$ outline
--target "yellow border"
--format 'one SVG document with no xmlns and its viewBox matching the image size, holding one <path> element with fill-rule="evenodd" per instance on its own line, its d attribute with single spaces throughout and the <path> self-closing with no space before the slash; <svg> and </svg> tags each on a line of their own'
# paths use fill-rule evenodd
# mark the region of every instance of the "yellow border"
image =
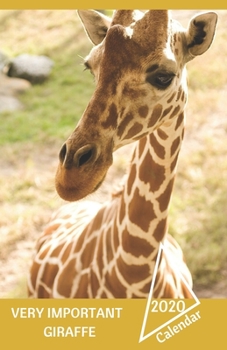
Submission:
<svg viewBox="0 0 227 350">
<path fill-rule="evenodd" d="M 12 8 L 17 9 L 64 9 L 87 8 L 93 8 L 100 9 L 105 8 L 109 9 L 114 8 L 122 8 L 120 9 L 135 8 L 145 9 L 147 8 L 160 9 L 164 8 L 173 9 L 211 9 L 213 8 L 218 9 L 222 9 L 227 7 L 226 3 L 222 0 L 218 0 L 214 2 L 209 2 L 202 0 L 199 2 L 194 0 L 186 2 L 177 0 L 171 1 L 164 0 L 154 1 L 141 0 L 132 2 L 131 0 L 117 1 L 96 0 L 95 2 L 90 0 L 80 1 L 65 0 L 65 1 L 50 1 L 41 0 L 38 2 L 33 2 L 26 0 L 17 1 L 13 0 L 7 1 L 2 1 L 0 7 L 2 9 L 8 9 Z"/>
<path fill-rule="evenodd" d="M 48 350 L 57 348 L 86 350 L 93 349 L 105 350 L 109 349 L 158 350 L 173 349 L 177 350 L 188 349 L 225 349 L 227 344 L 226 335 L 226 323 L 225 318 L 220 316 L 226 314 L 227 308 L 227 300 L 201 300 L 201 304 L 188 314 L 188 318 L 199 312 L 200 318 L 196 322 L 192 322 L 189 326 L 176 333 L 176 330 L 181 321 L 185 321 L 185 316 L 170 324 L 170 328 L 165 328 L 159 334 L 158 338 L 163 341 L 162 343 L 157 340 L 157 333 L 156 333 L 139 343 L 139 338 L 146 305 L 146 300 L 124 300 L 120 299 L 110 300 L 25 300 L 0 300 L 1 317 L 1 341 L 4 349 L 23 348 L 23 350 L 37 349 Z M 70 315 L 65 318 L 48 318 L 48 309 L 53 308 L 57 309 L 62 308 L 74 309 L 83 308 L 100 308 L 110 307 L 121 309 L 120 317 L 108 318 L 74 318 Z M 55 327 L 93 327 L 95 333 L 95 337 L 87 335 L 74 337 L 70 336 L 49 337 L 45 336 L 45 331 L 46 327 L 53 327 L 48 329 L 48 332 Z M 37 312 L 35 318 L 28 316 L 31 309 L 36 308 L 43 311 L 40 319 Z M 17 308 L 21 308 L 21 317 L 13 317 L 12 308 L 14 308 L 14 314 L 17 314 Z M 169 334 L 164 342 L 164 335 L 167 330 Z"/>
</svg>

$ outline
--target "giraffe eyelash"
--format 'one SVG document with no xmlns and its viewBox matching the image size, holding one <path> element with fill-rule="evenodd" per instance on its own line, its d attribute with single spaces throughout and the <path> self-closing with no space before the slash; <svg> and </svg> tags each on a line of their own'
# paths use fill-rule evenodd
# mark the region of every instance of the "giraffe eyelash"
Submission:
<svg viewBox="0 0 227 350">
<path fill-rule="evenodd" d="M 84 67 L 83 71 L 90 70 L 90 68 L 86 65 L 88 64 L 84 63 Z"/>
<path fill-rule="evenodd" d="M 83 62 L 84 66 L 84 72 L 86 70 L 90 70 L 91 72 L 91 67 L 89 63 L 86 61 Z"/>
<path fill-rule="evenodd" d="M 81 58 L 83 62 L 80 64 L 84 66 L 83 72 L 84 71 L 88 70 L 92 71 L 90 65 L 89 64 L 85 59 L 85 58 L 79 55 L 77 56 Z"/>
</svg>

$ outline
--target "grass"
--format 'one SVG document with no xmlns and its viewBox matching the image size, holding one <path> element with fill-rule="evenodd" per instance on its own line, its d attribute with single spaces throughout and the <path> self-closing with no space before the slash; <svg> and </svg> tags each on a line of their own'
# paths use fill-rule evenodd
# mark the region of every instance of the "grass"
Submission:
<svg viewBox="0 0 227 350">
<path fill-rule="evenodd" d="M 78 24 L 76 11 L 69 11 L 29 10 L 27 11 L 7 11 L 7 16 L 5 11 L 0 11 L 0 31 L 8 31 L 7 40 L 0 40 L 0 48 L 13 57 L 18 54 L 26 52 L 32 54 L 43 54 L 47 55 L 54 60 L 54 66 L 50 79 L 44 83 L 46 84 L 33 86 L 21 99 L 25 106 L 25 110 L 13 113 L 4 113 L 4 123 L 0 132 L 0 144 L 28 141 L 35 142 L 41 142 L 44 140 L 52 140 L 65 139 L 72 131 L 72 126 L 76 124 L 82 113 L 85 106 L 90 98 L 93 88 L 93 83 L 87 71 L 83 75 L 83 60 L 80 56 L 85 56 L 91 46 L 84 39 L 85 35 Z"/>
<path fill-rule="evenodd" d="M 45 139 L 52 140 L 65 139 L 72 131 L 72 126 L 75 126 L 82 113 L 85 106 L 92 92 L 93 84 L 87 72 L 83 74 L 83 69 L 81 64 L 77 64 L 79 60 L 74 51 L 64 57 L 56 57 L 52 54 L 55 64 L 50 78 L 42 85 L 33 86 L 25 95 L 20 98 L 25 106 L 25 110 L 12 113 L 4 113 L 3 117 L 5 122 L 2 126 L 0 133 L 0 144 L 28 141 L 35 142 L 40 142 Z M 77 95 L 81 96 L 78 103 Z M 82 48 L 79 52 L 84 52 Z"/>
<path fill-rule="evenodd" d="M 94 88 L 93 80 L 88 72 L 83 72 L 82 60 L 79 56 L 85 57 L 91 46 L 88 42 L 74 11 L 68 10 L 10 10 L 0 12 L 0 32 L 8 33 L 0 36 L 0 48 L 12 57 L 22 53 L 45 54 L 55 61 L 50 78 L 43 84 L 34 86 L 19 98 L 26 108 L 17 112 L 1 113 L 0 143 L 1 149 L 0 159 L 1 163 L 0 182 L 1 187 L 0 200 L 1 211 L 0 226 L 0 279 L 9 265 L 16 266 L 15 254 L 18 250 L 17 259 L 28 255 L 23 251 L 19 252 L 18 243 L 30 241 L 30 255 L 37 238 L 53 211 L 62 204 L 54 189 L 54 176 L 58 160 L 58 152 L 63 141 L 70 135 L 89 100 Z M 227 80 L 226 76 L 227 34 L 227 11 L 219 11 L 219 23 L 215 40 L 210 50 L 203 56 L 196 59 L 188 64 L 189 90 L 189 100 L 187 108 L 187 122 L 186 135 L 179 161 L 178 173 L 170 211 L 170 231 L 181 245 L 193 275 L 195 285 L 209 286 L 223 279 L 226 270 L 227 252 L 227 238 L 226 234 L 227 224 L 226 200 L 227 186 L 227 151 L 226 134 L 227 130 L 226 105 Z M 10 289 L 4 289 L 4 282 L 0 282 L 0 296 L 9 297 L 22 297 L 27 295 L 24 289 L 24 269 L 19 274 Z M 121 158 L 115 166 L 121 168 L 124 162 Z M 25 258 L 25 270 L 29 258 Z M 122 169 L 117 169 L 116 173 L 121 173 Z M 107 181 L 106 188 L 110 187 Z"/>
</svg>

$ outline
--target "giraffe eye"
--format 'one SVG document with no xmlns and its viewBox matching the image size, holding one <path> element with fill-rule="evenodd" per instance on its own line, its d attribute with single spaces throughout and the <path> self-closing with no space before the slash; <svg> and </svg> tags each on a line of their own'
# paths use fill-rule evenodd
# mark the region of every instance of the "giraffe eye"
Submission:
<svg viewBox="0 0 227 350">
<path fill-rule="evenodd" d="M 148 82 L 155 87 L 159 89 L 166 89 L 171 83 L 175 75 L 172 73 L 157 73 L 153 75 L 147 77 L 146 81 Z"/>
<path fill-rule="evenodd" d="M 84 68 L 85 66 L 84 71 L 86 70 L 89 70 L 92 75 L 94 76 L 94 74 L 89 63 L 86 61 L 84 63 Z"/>
<path fill-rule="evenodd" d="M 84 70 L 90 70 L 91 68 L 89 63 L 87 62 L 89 61 L 84 61 L 84 68 L 85 66 Z"/>
<path fill-rule="evenodd" d="M 160 75 L 156 77 L 155 81 L 158 86 L 158 84 L 164 87 L 169 86 L 173 79 L 173 75 Z"/>
</svg>

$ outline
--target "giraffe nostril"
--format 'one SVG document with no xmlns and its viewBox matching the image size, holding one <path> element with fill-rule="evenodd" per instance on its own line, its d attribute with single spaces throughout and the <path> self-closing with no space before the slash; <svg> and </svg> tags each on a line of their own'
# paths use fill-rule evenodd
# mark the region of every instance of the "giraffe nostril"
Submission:
<svg viewBox="0 0 227 350">
<path fill-rule="evenodd" d="M 95 159 L 96 152 L 96 148 L 94 146 L 90 145 L 86 145 L 78 150 L 74 155 L 73 160 L 74 166 L 79 167 L 84 166 L 82 165 L 87 164 L 90 162 Z"/>
<path fill-rule="evenodd" d="M 78 165 L 81 166 L 86 163 L 91 159 L 93 153 L 92 149 L 88 151 L 81 155 L 78 160 Z"/>
<path fill-rule="evenodd" d="M 64 168 L 70 169 L 73 166 L 78 168 L 83 166 L 83 165 L 93 161 L 96 157 L 97 152 L 95 146 L 89 144 L 80 148 L 75 152 L 71 146 L 70 145 L 70 144 L 65 143 L 62 147 L 59 153 L 59 159 Z"/>
<path fill-rule="evenodd" d="M 61 163 L 63 164 L 65 160 L 67 152 L 67 147 L 65 142 L 61 149 L 59 153 L 59 158 Z"/>
</svg>

